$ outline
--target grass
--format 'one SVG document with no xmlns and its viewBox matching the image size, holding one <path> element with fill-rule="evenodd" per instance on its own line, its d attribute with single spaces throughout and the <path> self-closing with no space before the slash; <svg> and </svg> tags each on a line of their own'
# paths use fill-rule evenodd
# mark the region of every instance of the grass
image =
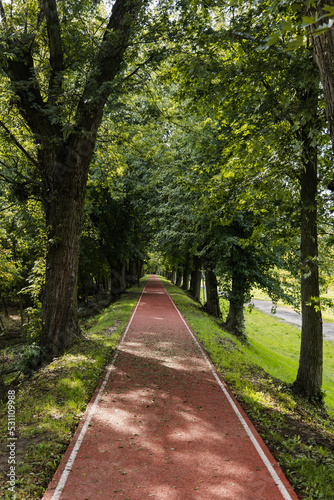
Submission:
<svg viewBox="0 0 334 500">
<path fill-rule="evenodd" d="M 83 337 L 63 355 L 39 370 L 27 380 L 23 380 L 16 391 L 16 453 L 17 457 L 16 472 L 16 496 L 8 496 L 8 486 L 6 482 L 5 469 L 7 469 L 7 413 L 5 404 L 0 405 L 0 471 L 0 498 L 37 499 L 42 497 L 69 443 L 104 370 L 116 346 L 142 290 L 133 286 L 118 301 L 112 304 L 83 326 L 85 329 Z"/>
<path fill-rule="evenodd" d="M 334 422 L 332 412 L 334 411 L 333 366 L 334 346 L 327 341 L 325 349 L 324 386 L 327 392 L 326 401 L 327 409 L 319 408 L 292 394 L 288 384 L 294 380 L 297 371 L 300 340 L 300 330 L 258 311 L 246 312 L 247 343 L 242 343 L 236 338 L 223 330 L 217 322 L 203 313 L 201 305 L 195 303 L 180 289 L 163 280 L 164 285 L 194 331 L 217 368 L 242 406 L 247 412 L 260 434 L 281 466 L 300 499 L 314 500 L 319 499 L 334 500 Z"/>
<path fill-rule="evenodd" d="M 294 380 L 297 368 L 300 330 L 254 310 L 246 315 L 246 323 L 249 342 L 243 344 L 222 329 L 216 321 L 203 312 L 202 307 L 191 300 L 186 293 L 163 279 L 163 283 L 195 332 L 218 369 L 250 417 L 282 468 L 301 499 L 314 500 L 334 500 L 334 440 L 333 419 L 324 411 L 292 395 L 287 384 Z M 17 413 L 17 450 L 18 454 L 16 498 L 31 500 L 41 498 L 67 447 L 90 398 L 117 343 L 140 293 L 138 288 L 134 287 L 87 324 L 84 337 L 63 355 L 38 371 L 28 380 L 22 382 L 16 393 Z M 333 410 L 333 346 L 326 353 L 325 375 L 328 411 Z M 0 470 L 7 460 L 6 444 L 7 422 L 5 406 L 0 407 Z M 0 498 L 6 498 L 6 478 L 4 472 L 0 476 Z"/>
<path fill-rule="evenodd" d="M 263 367 L 269 374 L 286 382 L 291 383 L 295 380 L 298 368 L 301 333 L 300 329 L 271 317 L 256 310 L 250 312 L 246 310 L 246 332 L 250 342 L 246 349 L 248 357 L 255 363 Z M 325 392 L 325 403 L 328 407 L 328 411 L 334 415 L 334 344 L 329 341 L 324 341 L 323 389 Z"/>
</svg>

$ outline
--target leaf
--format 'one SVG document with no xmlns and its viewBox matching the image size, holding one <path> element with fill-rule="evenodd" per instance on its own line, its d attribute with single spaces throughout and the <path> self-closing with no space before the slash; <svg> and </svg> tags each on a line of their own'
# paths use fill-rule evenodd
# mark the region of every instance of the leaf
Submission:
<svg viewBox="0 0 334 500">
<path fill-rule="evenodd" d="M 281 35 L 282 34 L 278 31 L 270 35 L 266 38 L 266 44 L 267 46 L 271 46 L 275 44 L 279 39 Z"/>
<path fill-rule="evenodd" d="M 304 35 L 298 35 L 297 37 L 292 40 L 288 42 L 287 46 L 287 50 L 290 51 L 295 50 L 305 45 L 305 39 Z"/>
<path fill-rule="evenodd" d="M 334 24 L 334 20 L 332 19 L 331 19 L 327 22 L 329 23 L 325 23 L 318 27 L 313 33 L 315 35 L 319 35 L 332 28 L 333 24 Z"/>
<path fill-rule="evenodd" d="M 290 32 L 292 29 L 292 20 L 290 19 L 286 20 L 281 21 L 281 30 L 283 33 Z"/>
<path fill-rule="evenodd" d="M 315 19 L 314 16 L 303 16 L 302 18 L 302 22 L 301 27 L 307 27 L 313 25 L 315 23 Z"/>
<path fill-rule="evenodd" d="M 329 13 L 328 15 L 334 15 L 334 6 L 325 5 L 323 8 L 323 10 Z"/>
</svg>

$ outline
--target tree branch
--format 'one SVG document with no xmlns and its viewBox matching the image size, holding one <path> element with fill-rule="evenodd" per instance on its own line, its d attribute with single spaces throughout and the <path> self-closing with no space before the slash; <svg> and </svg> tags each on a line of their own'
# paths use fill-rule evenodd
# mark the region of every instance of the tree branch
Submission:
<svg viewBox="0 0 334 500">
<path fill-rule="evenodd" d="M 140 10 L 147 0 L 116 0 L 113 6 L 112 10 L 95 63 L 78 106 L 77 111 L 76 121 L 80 130 L 85 130 L 95 136 L 102 117 L 103 108 L 111 91 L 111 86 L 107 84 L 113 82 L 121 68 L 125 52 L 129 44 Z"/>
<path fill-rule="evenodd" d="M 9 205 L 4 208 L 0 208 L 0 212 L 1 212 L 5 211 L 14 206 L 17 206 L 17 202 L 15 202 Z"/>
<path fill-rule="evenodd" d="M 49 43 L 50 57 L 50 64 L 52 69 L 52 73 L 50 78 L 49 87 L 50 94 L 49 95 L 49 99 L 53 97 L 61 87 L 62 82 L 62 78 L 60 74 L 63 70 L 64 65 L 61 35 L 60 25 L 56 1 L 54 0 L 43 0 L 43 7 L 46 20 Z"/>
<path fill-rule="evenodd" d="M 42 112 L 45 108 L 45 104 L 43 101 L 39 85 L 35 75 L 34 63 L 31 51 L 31 43 L 32 37 L 28 35 L 23 40 L 17 36 L 7 39 L 11 54 L 7 56 L 6 61 L 7 65 L 6 72 L 12 83 L 14 92 L 17 98 L 16 105 L 21 115 L 34 134 L 44 137 L 50 129 L 50 123 Z"/>
<path fill-rule="evenodd" d="M 38 167 L 38 163 L 26 150 L 18 141 L 12 133 L 0 119 L 0 126 L 4 129 L 6 133 L 9 137 L 10 139 L 16 146 L 26 157 L 31 163 L 37 167 Z"/>
</svg>

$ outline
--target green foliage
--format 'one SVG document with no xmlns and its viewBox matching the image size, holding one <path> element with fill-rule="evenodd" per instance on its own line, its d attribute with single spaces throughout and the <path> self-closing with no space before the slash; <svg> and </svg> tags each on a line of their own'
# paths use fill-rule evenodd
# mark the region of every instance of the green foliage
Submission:
<svg viewBox="0 0 334 500">
<path fill-rule="evenodd" d="M 13 260 L 11 252 L 7 249 L 2 247 L 0 257 L 0 293 L 4 293 L 6 291 L 10 290 L 15 283 L 19 277 L 19 272 L 18 268 L 16 264 Z"/>
</svg>

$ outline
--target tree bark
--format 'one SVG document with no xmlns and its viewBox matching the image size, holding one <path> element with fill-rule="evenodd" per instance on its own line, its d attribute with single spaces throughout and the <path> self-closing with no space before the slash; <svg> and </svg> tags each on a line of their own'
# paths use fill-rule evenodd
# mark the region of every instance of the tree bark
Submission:
<svg viewBox="0 0 334 500">
<path fill-rule="evenodd" d="M 111 275 L 111 286 L 110 293 L 112 298 L 124 292 L 126 285 L 125 273 L 126 271 L 126 265 L 125 260 L 116 262 L 109 260 L 109 263 Z"/>
<path fill-rule="evenodd" d="M 184 267 L 183 271 L 182 286 L 182 290 L 188 291 L 189 287 L 189 261 L 187 261 Z"/>
<path fill-rule="evenodd" d="M 295 391 L 307 397 L 321 398 L 322 375 L 323 369 L 323 342 L 322 319 L 319 301 L 319 282 L 318 259 L 317 226 L 317 148 L 311 145 L 311 140 L 307 129 L 301 132 L 303 140 L 304 154 L 301 176 L 301 285 L 302 320 L 301 346 L 298 372 L 296 380 L 293 385 Z"/>
<path fill-rule="evenodd" d="M 219 300 L 217 288 L 217 281 L 216 276 L 213 270 L 207 269 L 205 272 L 206 290 L 207 294 L 206 311 L 211 315 L 215 317 L 220 318 L 221 317 L 221 313 L 219 305 Z"/>
<path fill-rule="evenodd" d="M 92 144 L 87 145 L 84 140 L 77 143 L 77 152 L 71 149 L 62 161 L 56 161 L 51 169 L 52 161 L 49 155 L 41 154 L 41 164 L 45 170 L 43 193 L 46 222 L 48 234 L 48 246 L 46 258 L 46 277 L 42 295 L 42 336 L 41 343 L 44 348 L 46 360 L 57 356 L 77 338 L 80 333 L 77 318 L 77 281 L 83 206 L 89 165 L 92 153 Z"/>
<path fill-rule="evenodd" d="M 244 304 L 245 290 L 242 278 L 237 271 L 236 267 L 232 272 L 232 289 L 231 293 L 229 297 L 229 310 L 225 325 L 226 329 L 231 332 L 237 335 L 242 336 L 244 335 Z"/>
<path fill-rule="evenodd" d="M 199 264 L 197 265 L 196 265 L 194 270 L 191 273 L 190 290 L 191 296 L 195 302 L 200 302 L 201 281 L 202 276 Z"/>
<path fill-rule="evenodd" d="M 144 261 L 142 259 L 138 259 L 137 262 L 138 267 L 137 268 L 137 280 L 138 288 L 140 285 L 140 280 L 144 275 Z"/>
</svg>

